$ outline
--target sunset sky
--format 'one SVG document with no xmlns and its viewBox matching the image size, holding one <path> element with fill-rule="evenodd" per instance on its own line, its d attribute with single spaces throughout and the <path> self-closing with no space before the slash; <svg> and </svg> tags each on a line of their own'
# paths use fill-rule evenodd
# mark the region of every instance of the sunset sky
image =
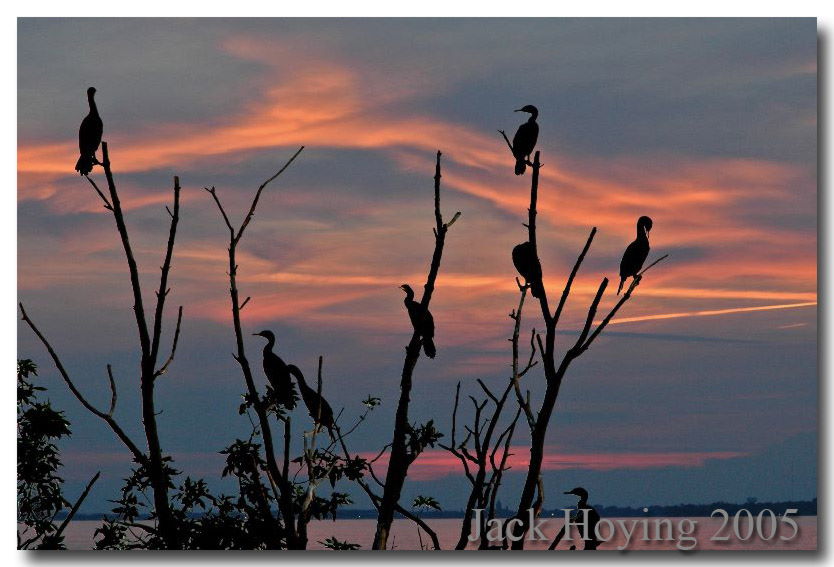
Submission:
<svg viewBox="0 0 834 567">
<path fill-rule="evenodd" d="M 104 406 L 108 400 L 105 365 L 112 362 L 119 385 L 119 421 L 140 441 L 136 334 L 126 266 L 112 219 L 88 184 L 74 172 L 78 126 L 87 111 L 85 89 L 94 85 L 112 162 L 149 301 L 164 252 L 173 174 L 183 181 L 182 218 L 173 265 L 168 338 L 178 304 L 185 310 L 178 358 L 157 386 L 163 446 L 187 475 L 217 478 L 223 463 L 216 451 L 249 432 L 249 421 L 236 413 L 244 383 L 234 360 L 226 270 L 227 233 L 204 186 L 214 186 L 236 223 L 241 219 L 256 188 L 302 144 L 307 149 L 266 192 L 239 252 L 241 294 L 253 298 L 243 313 L 249 357 L 260 374 L 261 329 L 276 331 L 279 355 L 314 376 L 316 357 L 324 354 L 324 393 L 351 424 L 369 393 L 384 401 L 352 439 L 353 450 L 373 454 L 390 439 L 405 344 L 412 334 L 398 285 L 423 286 L 433 244 L 432 178 L 435 150 L 443 151 L 442 209 L 463 214 L 449 233 L 433 303 L 438 356 L 417 364 L 411 418 L 449 431 L 455 384 L 477 395 L 476 377 L 500 388 L 510 373 L 509 314 L 518 301 L 510 250 L 524 239 L 530 176 L 513 176 L 513 160 L 497 129 L 512 131 L 527 117 L 512 110 L 531 103 L 540 109 L 539 250 L 550 295 L 557 295 L 592 227 L 599 231 L 574 287 L 556 344 L 570 346 L 602 277 L 616 278 L 620 258 L 641 214 L 653 217 L 650 259 L 669 254 L 648 276 L 604 336 L 570 369 L 551 426 L 545 463 L 548 507 L 575 501 L 560 494 L 581 483 L 597 503 L 633 505 L 816 497 L 817 383 L 816 22 L 812 19 L 774 20 L 49 20 L 21 19 L 18 28 L 18 297 L 61 355 L 81 389 Z M 105 475 L 85 507 L 103 511 L 130 465 L 126 449 L 71 397 L 29 328 L 19 326 L 19 356 L 37 361 L 50 398 L 72 421 L 73 438 L 63 446 L 70 494 L 101 468 Z M 462 508 L 464 480 L 456 460 L 437 448 L 418 458 L 404 495 L 432 494 L 446 510 Z M 521 431 L 502 500 L 514 506 L 528 453 L 526 432 Z M 524 379 L 537 404 L 544 387 L 538 368 Z M 524 329 L 542 328 L 540 313 L 527 306 Z M 616 303 L 615 287 L 609 286 L 602 311 Z M 359 493 L 355 507 L 371 508 Z"/>
</svg>

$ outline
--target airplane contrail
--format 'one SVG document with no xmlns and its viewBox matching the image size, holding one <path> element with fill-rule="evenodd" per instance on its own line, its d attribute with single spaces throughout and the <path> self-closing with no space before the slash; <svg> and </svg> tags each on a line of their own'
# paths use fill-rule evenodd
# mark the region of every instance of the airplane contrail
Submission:
<svg viewBox="0 0 834 567">
<path fill-rule="evenodd" d="M 610 321 L 610 325 L 653 320 L 671 319 L 689 317 L 714 316 L 720 315 L 759 311 L 796 308 L 816 306 L 817 302 L 807 302 L 787 304 L 768 305 L 762 306 L 733 308 L 717 310 L 707 310 L 684 312 L 660 314 L 621 318 Z"/>
</svg>

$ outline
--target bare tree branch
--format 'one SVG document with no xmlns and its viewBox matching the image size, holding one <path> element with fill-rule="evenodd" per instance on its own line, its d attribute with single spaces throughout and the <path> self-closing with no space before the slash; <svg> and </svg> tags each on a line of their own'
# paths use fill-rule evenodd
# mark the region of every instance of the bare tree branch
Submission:
<svg viewBox="0 0 834 567">
<path fill-rule="evenodd" d="M 178 311 L 178 315 L 170 354 L 163 365 L 155 372 L 155 376 L 158 377 L 167 372 L 168 366 L 173 362 L 178 344 L 180 333 L 183 310 L 183 306 L 179 306 Z"/>
<path fill-rule="evenodd" d="M 213 199 L 229 232 L 228 257 L 229 261 L 228 268 L 229 286 L 233 324 L 236 343 L 236 351 L 233 356 L 241 368 L 249 397 L 252 401 L 260 428 L 267 467 L 267 475 L 277 493 L 277 498 L 281 515 L 284 520 L 287 547 L 291 549 L 303 549 L 306 545 L 305 537 L 297 532 L 296 515 L 293 502 L 294 494 L 292 483 L 288 476 L 288 465 L 289 459 L 286 453 L 283 471 L 279 468 L 276 458 L 272 430 L 267 410 L 256 387 L 250 364 L 246 356 L 240 312 L 241 306 L 237 284 L 237 271 L 236 254 L 237 248 L 246 228 L 255 214 L 256 208 L 264 188 L 286 170 L 305 147 L 301 146 L 279 171 L 259 186 L 243 222 L 237 230 L 232 225 L 214 187 L 205 189 Z M 285 428 L 289 424 L 285 420 Z"/>
<path fill-rule="evenodd" d="M 249 210 L 244 220 L 237 231 L 235 238 L 238 242 L 242 237 L 245 230 L 253 218 L 255 211 L 261 195 L 266 186 L 283 173 L 292 163 L 300 153 L 304 150 L 304 146 L 301 146 L 289 160 L 285 164 L 285 165 L 272 176 L 263 182 L 259 187 L 252 202 Z"/>
<path fill-rule="evenodd" d="M 62 362 L 51 345 L 35 324 L 29 317 L 22 304 L 19 304 L 22 318 L 32 330 L 47 350 L 56 368 L 73 395 L 89 412 L 103 420 L 130 451 L 137 463 L 147 463 L 147 457 L 128 436 L 111 415 L 100 411 L 89 402 L 77 388 L 67 372 Z"/>
<path fill-rule="evenodd" d="M 102 142 L 102 165 L 104 169 L 110 195 L 114 216 L 128 265 L 130 279 L 134 300 L 133 308 L 139 334 L 141 350 L 143 358 L 143 364 L 145 364 L 150 352 L 150 337 L 146 320 L 137 263 L 134 256 L 123 214 L 119 197 L 111 170 L 107 142 Z"/>
<path fill-rule="evenodd" d="M 409 455 L 406 443 L 407 433 L 410 427 L 408 415 L 414 370 L 420 355 L 420 350 L 422 343 L 419 329 L 416 325 L 407 348 L 400 383 L 401 392 L 396 412 L 391 452 L 372 549 L 386 549 L 393 518 L 409 468 L 416 455 Z M 438 150 L 436 157 L 434 188 L 435 245 L 429 271 L 420 303 L 421 312 L 427 312 L 434 289 L 442 257 L 446 235 L 450 225 L 460 216 L 460 212 L 456 213 L 450 223 L 444 223 L 440 207 L 441 154 Z"/>
<path fill-rule="evenodd" d="M 510 149 L 511 153 L 515 150 L 514 149 L 511 142 L 507 136 L 505 131 L 499 129 L 498 131 L 503 137 L 506 142 L 509 149 Z"/>
<path fill-rule="evenodd" d="M 117 391 L 111 364 L 106 365 L 108 376 L 110 389 L 111 391 L 111 401 L 109 409 L 106 415 L 112 416 L 115 410 L 117 402 Z"/>
<path fill-rule="evenodd" d="M 107 198 L 99 188 L 93 179 L 88 175 L 84 176 L 92 186 L 98 195 L 104 203 L 104 208 L 108 210 L 113 211 L 113 206 Z"/>
<path fill-rule="evenodd" d="M 217 206 L 226 225 L 232 235 L 233 240 L 235 231 L 234 227 L 230 223 L 228 216 L 217 195 L 216 189 L 213 185 L 211 188 L 204 188 L 212 197 Z"/>
<path fill-rule="evenodd" d="M 543 363 L 546 382 L 546 388 L 539 412 L 531 426 L 531 440 L 530 459 L 524 486 L 515 517 L 520 521 L 520 528 L 514 531 L 513 549 L 523 549 L 524 543 L 523 536 L 529 528 L 529 508 L 538 514 L 543 504 L 544 494 L 541 472 L 546 434 L 563 379 L 572 361 L 579 357 L 596 339 L 639 284 L 642 273 L 635 277 L 626 293 L 596 329 L 591 333 L 594 319 L 608 282 L 607 278 L 603 279 L 589 308 L 585 323 L 574 346 L 566 351 L 557 368 L 555 361 L 555 338 L 556 328 L 571 290 L 572 284 L 596 234 L 594 227 L 568 278 L 557 308 L 554 314 L 549 313 L 546 290 L 541 291 L 539 299 L 546 330 L 544 342 L 536 335 Z M 540 162 L 540 153 L 536 151 L 532 168 L 530 203 L 528 214 L 528 239 L 536 252 L 536 215 Z M 516 389 L 517 397 L 523 409 L 525 404 L 520 395 L 520 389 Z M 530 424 L 531 412 L 525 410 Z M 537 492 L 539 496 L 534 503 L 533 499 Z"/>
<path fill-rule="evenodd" d="M 644 273 L 652 267 L 668 257 L 668 254 L 661 257 L 640 272 L 631 282 L 627 290 L 616 304 L 594 331 L 590 338 L 582 344 L 578 347 L 577 356 L 587 350 L 596 338 L 600 335 L 623 305 L 631 298 L 632 294 L 640 283 Z"/>
<path fill-rule="evenodd" d="M 533 360 L 536 350 L 532 340 L 535 335 L 535 330 L 532 331 L 531 338 L 531 347 L 530 358 L 524 370 L 519 371 L 519 345 L 520 331 L 523 308 L 527 291 L 530 286 L 523 286 L 519 285 L 520 293 L 519 303 L 516 309 L 510 316 L 514 321 L 513 335 L 510 340 L 512 345 L 512 371 L 511 382 L 514 389 L 519 407 L 524 411 L 528 425 L 532 428 L 535 422 L 535 417 L 529 403 L 522 394 L 520 384 L 520 378 L 535 364 Z"/>
<path fill-rule="evenodd" d="M 587 253 L 591 245 L 597 230 L 595 226 L 591 231 L 591 232 L 582 251 L 576 261 L 565 286 L 555 313 L 553 318 L 554 326 L 558 325 L 559 320 L 564 307 L 571 290 L 572 284 Z"/>
<path fill-rule="evenodd" d="M 179 220 L 180 196 L 181 191 L 179 177 L 174 176 L 174 205 L 171 219 L 165 256 L 161 270 L 159 286 L 156 296 L 156 305 L 154 314 L 150 358 L 156 362 L 160 346 L 162 322 L 165 300 L 169 292 L 168 285 L 168 279 L 170 271 L 177 228 Z M 183 308 L 180 306 L 177 327 L 178 332 Z M 155 378 L 165 371 L 161 369 L 153 374 Z M 171 359 L 170 358 L 163 368 L 167 366 Z M 176 337 L 173 344 L 175 349 L 176 343 Z"/>
<path fill-rule="evenodd" d="M 600 302 L 609 282 L 608 278 L 604 278 L 601 283 L 591 305 L 588 310 L 586 321 L 580 334 L 576 342 L 575 348 L 581 348 L 590 331 L 592 325 Z M 578 352 L 574 354 L 578 356 Z"/>
<path fill-rule="evenodd" d="M 59 538 L 74 517 L 88 495 L 93 486 L 100 477 L 101 472 L 99 470 L 88 483 L 79 498 L 78 498 L 65 518 L 56 530 L 52 537 Z"/>
</svg>

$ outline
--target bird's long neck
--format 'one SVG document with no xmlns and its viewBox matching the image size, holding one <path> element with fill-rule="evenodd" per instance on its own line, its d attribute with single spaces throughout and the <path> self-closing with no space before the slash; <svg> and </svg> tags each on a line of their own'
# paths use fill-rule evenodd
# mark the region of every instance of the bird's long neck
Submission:
<svg viewBox="0 0 834 567">
<path fill-rule="evenodd" d="M 300 369 L 293 365 L 289 366 L 289 372 L 295 377 L 299 385 L 299 388 L 302 390 L 310 391 L 310 389 L 306 382 L 306 381 Z"/>
<path fill-rule="evenodd" d="M 406 292 L 406 296 L 404 300 L 405 304 L 411 303 L 414 299 L 414 295 L 415 297 L 413 290 L 407 288 Z"/>
<path fill-rule="evenodd" d="M 638 225 L 637 230 L 637 240 L 641 242 L 648 242 L 648 233 L 646 229 L 643 225 Z"/>
<path fill-rule="evenodd" d="M 577 509 L 584 509 L 588 507 L 588 505 L 587 498 L 581 498 L 577 504 Z"/>
<path fill-rule="evenodd" d="M 529 113 L 531 114 L 529 120 L 528 118 L 528 123 L 532 123 L 536 121 L 538 116 L 538 112 L 537 111 Z"/>
<path fill-rule="evenodd" d="M 275 338 L 273 337 L 267 337 L 267 344 L 264 346 L 263 351 L 266 355 L 266 353 L 271 353 L 275 344 Z"/>
<path fill-rule="evenodd" d="M 94 94 L 88 94 L 88 100 L 90 112 L 91 114 L 98 115 L 97 107 L 94 98 Z"/>
</svg>

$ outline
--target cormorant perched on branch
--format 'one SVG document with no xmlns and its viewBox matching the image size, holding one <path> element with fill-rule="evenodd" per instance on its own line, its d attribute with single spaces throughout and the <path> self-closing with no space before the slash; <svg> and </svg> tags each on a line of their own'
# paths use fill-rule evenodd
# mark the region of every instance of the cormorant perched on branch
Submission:
<svg viewBox="0 0 834 567">
<path fill-rule="evenodd" d="M 527 112 L 531 115 L 527 122 L 521 125 L 518 129 L 512 141 L 512 153 L 516 159 L 515 172 L 516 175 L 521 175 L 525 172 L 527 163 L 535 147 L 539 131 L 539 127 L 536 121 L 538 115 L 538 111 L 536 107 L 532 105 L 527 105 L 515 112 Z"/>
<path fill-rule="evenodd" d="M 423 349 L 427 357 L 434 359 L 437 351 L 433 340 L 435 327 L 432 314 L 427 310 L 423 310 L 419 302 L 414 300 L 414 292 L 408 284 L 402 284 L 401 288 L 406 294 L 404 301 L 406 307 L 412 324 L 414 328 L 422 338 Z"/>
<path fill-rule="evenodd" d="M 527 241 L 514 247 L 512 254 L 513 263 L 516 269 L 530 287 L 532 296 L 539 299 L 543 295 L 542 272 L 541 266 L 534 247 L 531 242 Z"/>
<path fill-rule="evenodd" d="M 265 330 L 258 333 L 254 333 L 255 336 L 261 336 L 267 339 L 267 343 L 263 349 L 263 365 L 264 371 L 275 393 L 277 403 L 289 410 L 294 409 L 298 398 L 290 374 L 287 364 L 278 356 L 272 350 L 276 341 L 274 333 L 268 330 Z"/>
<path fill-rule="evenodd" d="M 331 407 L 325 399 L 314 389 L 308 386 L 304 377 L 299 368 L 293 365 L 287 365 L 288 371 L 295 377 L 300 389 L 302 398 L 306 406 L 311 417 L 317 425 L 327 428 L 331 439 L 335 439 L 333 432 L 335 425 L 333 412 Z"/>
<path fill-rule="evenodd" d="M 82 175 L 87 175 L 92 171 L 93 165 L 98 163 L 95 154 L 101 142 L 103 130 L 103 124 L 98 112 L 94 97 L 96 90 L 93 86 L 87 89 L 87 94 L 89 106 L 89 113 L 83 120 L 79 129 L 79 146 L 80 156 L 74 169 Z"/>
<path fill-rule="evenodd" d="M 620 276 L 621 278 L 617 293 L 619 295 L 626 279 L 629 277 L 635 277 L 640 271 L 648 255 L 650 250 L 648 234 L 652 227 L 652 219 L 647 216 L 642 216 L 638 219 L 637 226 L 637 236 L 636 240 L 629 244 L 625 251 L 620 264 Z"/>
</svg>

